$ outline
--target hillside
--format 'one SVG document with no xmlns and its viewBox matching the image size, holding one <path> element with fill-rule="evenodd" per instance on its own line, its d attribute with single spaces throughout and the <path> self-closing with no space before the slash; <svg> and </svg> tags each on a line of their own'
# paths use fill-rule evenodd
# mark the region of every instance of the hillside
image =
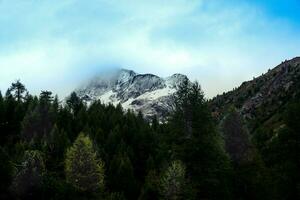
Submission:
<svg viewBox="0 0 300 200">
<path fill-rule="evenodd" d="M 42 91 L 39 96 L 30 95 L 25 86 L 19 81 L 12 83 L 4 96 L 0 95 L 0 176 L 0 199 L 118 199 L 122 200 L 147 199 L 259 199 L 299 199 L 299 176 L 300 128 L 299 76 L 300 58 L 284 62 L 260 77 L 244 83 L 235 90 L 215 98 L 208 104 L 199 84 L 188 81 L 185 76 L 176 74 L 166 79 L 150 74 L 140 75 L 128 70 L 123 70 L 97 77 L 77 91 L 78 96 L 74 91 L 63 105 L 50 91 Z M 119 106 L 129 102 L 130 106 L 138 105 L 145 114 L 147 106 L 156 111 L 151 105 L 161 102 L 163 108 L 168 108 L 162 98 L 173 100 L 174 104 L 169 120 L 165 123 L 160 123 L 154 119 L 150 122 L 141 116 L 123 109 Z M 209 105 L 221 123 L 215 123 Z M 245 125 L 245 118 L 251 133 Z M 176 95 L 171 94 L 177 89 Z"/>
<path fill-rule="evenodd" d="M 218 119 L 222 119 L 222 117 L 228 108 L 232 105 L 236 107 L 247 121 L 250 132 L 254 132 L 257 129 L 264 126 L 271 126 L 268 128 L 276 128 L 280 125 L 282 120 L 280 115 L 289 103 L 299 97 L 300 89 L 300 57 L 297 57 L 290 60 L 285 61 L 266 73 L 250 81 L 247 81 L 243 83 L 237 88 L 229 92 L 219 95 L 212 99 L 210 103 L 214 114 Z"/>
</svg>

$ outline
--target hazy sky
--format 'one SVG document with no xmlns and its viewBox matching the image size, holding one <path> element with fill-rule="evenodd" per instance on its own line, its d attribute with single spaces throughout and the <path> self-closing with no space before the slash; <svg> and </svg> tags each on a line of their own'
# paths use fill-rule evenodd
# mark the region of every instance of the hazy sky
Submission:
<svg viewBox="0 0 300 200">
<path fill-rule="evenodd" d="M 89 77 L 105 69 L 118 67 L 132 69 L 139 73 L 152 73 L 162 76 L 166 76 L 176 73 L 185 73 L 193 80 L 197 79 L 201 84 L 207 96 L 210 97 L 239 85 L 243 81 L 259 75 L 284 60 L 300 55 L 300 0 L 146 0 L 0 0 L 0 87 L 2 91 L 6 90 L 12 81 L 19 79 L 26 84 L 31 93 L 37 94 L 41 90 L 48 89 L 63 96 Z"/>
</svg>

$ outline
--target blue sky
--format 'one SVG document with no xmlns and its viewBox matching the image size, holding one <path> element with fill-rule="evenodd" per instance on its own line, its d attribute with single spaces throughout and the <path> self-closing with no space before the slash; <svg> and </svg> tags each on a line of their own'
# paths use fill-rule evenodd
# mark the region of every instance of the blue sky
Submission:
<svg viewBox="0 0 300 200">
<path fill-rule="evenodd" d="M 162 76 L 168 76 L 174 73 L 185 73 L 193 80 L 199 81 L 208 97 L 230 90 L 243 82 L 261 74 L 283 61 L 300 55 L 300 4 L 299 0 L 195 0 L 77 0 L 0 0 L 0 87 L 2 91 L 6 90 L 11 82 L 17 79 L 21 79 L 32 93 L 37 94 L 41 90 L 48 89 L 63 96 L 88 78 L 104 70 L 112 68 L 128 68 L 140 73 L 152 73 Z"/>
</svg>

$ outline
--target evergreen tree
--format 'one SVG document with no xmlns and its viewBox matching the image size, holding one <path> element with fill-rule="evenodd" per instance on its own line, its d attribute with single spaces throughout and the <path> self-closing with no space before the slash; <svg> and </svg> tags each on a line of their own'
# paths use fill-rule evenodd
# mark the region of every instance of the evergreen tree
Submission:
<svg viewBox="0 0 300 200">
<path fill-rule="evenodd" d="M 156 170 L 154 168 L 153 170 L 149 170 L 149 171 L 145 179 L 145 182 L 143 187 L 141 191 L 141 193 L 139 197 L 140 200 L 146 200 L 159 199 L 159 186 L 160 184 L 159 179 L 160 181 L 159 176 Z"/>
<path fill-rule="evenodd" d="M 300 158 L 299 154 L 300 150 L 300 127 L 299 123 L 300 119 L 300 105 L 299 101 L 297 101 L 288 106 L 287 110 L 284 114 L 284 124 L 277 130 L 272 138 L 267 145 L 267 149 L 265 153 L 266 164 L 270 167 L 272 171 L 273 179 L 277 186 L 275 190 L 276 190 L 278 199 L 300 199 Z"/>
<path fill-rule="evenodd" d="M 254 148 L 250 141 L 249 137 L 248 132 L 243 122 L 242 116 L 239 114 L 235 108 L 231 108 L 228 113 L 228 114 L 223 121 L 222 126 L 222 128 L 225 140 L 225 146 L 226 150 L 229 154 L 234 164 L 241 164 L 241 163 L 249 161 L 253 159 L 254 149 Z"/>
<path fill-rule="evenodd" d="M 19 103 L 24 97 L 24 95 L 23 94 L 27 91 L 25 87 L 20 81 L 21 80 L 17 80 L 14 84 L 13 82 L 10 88 L 9 87 L 9 92 L 14 92 L 13 98 L 14 97 Z"/>
<path fill-rule="evenodd" d="M 65 132 L 58 129 L 57 125 L 54 125 L 54 126 L 51 132 L 50 133 L 49 138 L 47 138 L 47 144 L 50 152 L 48 153 L 56 155 L 56 157 L 61 156 L 63 156 L 64 152 L 66 148 L 69 144 L 69 142 L 67 136 Z"/>
<path fill-rule="evenodd" d="M 5 113 L 4 100 L 2 96 L 1 91 L 0 92 L 0 144 L 4 144 L 6 141 L 6 136 L 4 130 L 5 132 L 5 127 L 6 123 L 5 118 Z"/>
<path fill-rule="evenodd" d="M 28 199 L 36 197 L 40 192 L 43 181 L 43 176 L 45 172 L 45 169 L 44 160 L 42 156 L 41 152 L 33 150 L 29 151 L 26 151 L 24 155 L 23 161 L 21 164 L 20 168 L 15 176 L 13 180 L 12 187 L 12 189 L 13 193 L 19 197 L 24 198 L 28 198 Z"/>
<path fill-rule="evenodd" d="M 4 98 L 0 95 L 0 172 L 1 176 L 0 187 L 0 199 L 11 199 L 12 197 L 6 194 L 9 187 L 18 199 L 104 199 L 157 199 L 161 197 L 167 199 L 299 199 L 299 175 L 300 129 L 299 122 L 300 105 L 297 101 L 289 107 L 287 113 L 276 116 L 281 123 L 275 126 L 280 128 L 270 130 L 261 128 L 260 137 L 255 137 L 258 147 L 253 145 L 242 117 L 235 109 L 231 110 L 222 121 L 220 134 L 214 122 L 199 84 L 185 80 L 174 97 L 173 111 L 167 122 L 161 124 L 155 116 L 151 122 L 144 120 L 141 112 L 137 115 L 131 111 L 125 112 L 121 106 L 106 105 L 96 100 L 88 108 L 74 92 L 65 105 L 60 105 L 57 95 L 54 99 L 50 91 L 43 91 L 39 97 L 32 96 L 15 83 L 8 91 Z M 266 187 L 274 188 L 275 196 L 271 195 Z M 259 147 L 263 157 L 263 162 L 256 150 Z M 108 176 L 104 177 L 104 161 Z M 103 192 L 105 180 L 107 190 Z M 89 136 L 83 135 L 81 131 L 85 132 Z M 67 150 L 71 142 L 73 145 Z M 282 109 L 287 107 L 283 104 Z"/>
<path fill-rule="evenodd" d="M 109 200 L 126 200 L 126 199 L 123 193 L 120 193 L 115 192 L 111 193 L 106 199 Z"/>
<path fill-rule="evenodd" d="M 121 143 L 122 137 L 119 126 L 116 126 L 109 134 L 106 141 L 105 147 L 105 151 L 107 154 L 109 160 L 115 155 L 117 154 L 117 149 L 120 143 Z"/>
<path fill-rule="evenodd" d="M 138 194 L 137 189 L 137 187 L 134 175 L 133 167 L 131 162 L 126 152 L 124 153 L 119 152 L 117 155 L 115 155 L 111 163 L 109 171 L 109 184 L 110 188 L 112 191 L 124 193 L 125 197 L 128 199 L 136 199 Z"/>
<path fill-rule="evenodd" d="M 144 185 L 141 191 L 141 193 L 139 197 L 139 200 L 146 200 L 159 199 L 159 194 L 160 190 L 159 185 L 160 187 L 160 181 L 159 183 L 160 178 L 156 170 L 154 168 L 153 170 L 149 170 L 147 176 L 146 176 Z"/>
<path fill-rule="evenodd" d="M 11 183 L 11 178 L 13 170 L 13 168 L 12 164 L 8 155 L 2 147 L 0 145 L 0 178 L 1 176 L 0 183 L 0 199 L 4 199 L 8 198 L 8 188 Z"/>
<path fill-rule="evenodd" d="M 57 119 L 59 112 L 60 108 L 61 108 L 59 104 L 59 100 L 57 95 L 55 96 L 50 108 L 50 114 L 51 112 L 53 116 L 53 120 L 56 121 L 57 121 Z"/>
<path fill-rule="evenodd" d="M 267 196 L 270 196 L 267 189 L 268 187 L 268 177 L 263 163 L 254 146 L 251 142 L 249 134 L 242 117 L 236 109 L 232 107 L 228 112 L 227 116 L 223 119 L 222 126 L 222 130 L 224 135 L 225 141 L 225 146 L 226 150 L 230 156 L 235 172 L 234 180 L 235 186 L 235 192 L 236 198 L 247 199 L 267 199 Z"/>
<path fill-rule="evenodd" d="M 72 117 L 71 126 L 71 141 L 73 141 L 83 129 L 87 127 L 87 121 L 88 117 L 87 108 L 85 104 L 83 102 L 77 95 L 74 91 L 67 100 L 66 103 L 66 108 L 69 113 Z M 97 123 L 99 123 L 99 121 L 100 120 L 96 119 Z"/>
<path fill-rule="evenodd" d="M 61 169 L 63 169 L 63 160 L 65 152 L 70 143 L 70 142 L 67 136 L 66 132 L 58 129 L 57 125 L 54 125 L 54 126 L 49 136 L 44 138 L 44 147 L 45 151 L 47 154 L 47 163 L 50 168 L 54 170 Z"/>
<path fill-rule="evenodd" d="M 157 130 L 159 126 L 159 122 L 156 115 L 152 118 L 151 125 L 151 126 L 155 132 Z"/>
<path fill-rule="evenodd" d="M 197 191 L 197 198 L 222 199 L 230 198 L 230 192 L 231 188 L 230 179 L 231 168 L 228 156 L 226 154 L 224 148 L 224 144 L 220 135 L 217 131 L 213 121 L 202 91 L 198 82 L 192 83 L 187 80 L 179 87 L 178 91 L 174 97 L 174 111 L 170 123 L 170 130 L 168 142 L 172 153 L 170 157 L 182 160 L 186 165 L 187 175 L 192 182 L 194 190 Z"/>
<path fill-rule="evenodd" d="M 1 123 L 4 119 L 4 101 L 1 91 L 0 92 L 0 117 Z"/>
<path fill-rule="evenodd" d="M 17 140 L 20 133 L 20 126 L 19 119 L 23 116 L 19 116 L 22 114 L 16 112 L 19 103 L 16 101 L 9 90 L 7 90 L 4 100 L 3 104 L 4 106 L 4 121 L 2 124 L 2 129 L 1 133 L 3 140 L 0 141 L 4 143 L 7 145 L 13 145 L 12 143 Z"/>
<path fill-rule="evenodd" d="M 67 100 L 66 102 L 68 107 L 75 116 L 78 114 L 78 113 L 82 108 L 84 106 L 82 101 L 75 92 L 72 92 L 70 96 Z"/>
<path fill-rule="evenodd" d="M 40 103 L 45 106 L 45 105 L 49 105 L 53 100 L 52 93 L 51 91 L 41 91 L 40 96 Z"/>
<path fill-rule="evenodd" d="M 33 140 L 34 139 L 38 140 L 32 142 L 40 142 L 42 138 L 47 137 L 49 136 L 50 132 L 52 129 L 56 119 L 58 112 L 57 110 L 53 109 L 51 92 L 47 91 L 42 91 L 38 104 L 36 104 L 33 100 L 33 102 L 29 107 L 25 116 L 22 122 L 22 135 L 25 140 L 29 142 Z"/>
<path fill-rule="evenodd" d="M 185 167 L 181 161 L 173 161 L 163 174 L 161 178 L 160 184 L 161 186 L 161 194 L 164 198 L 165 199 L 170 200 L 174 200 L 183 199 L 183 196 L 186 179 L 185 181 Z"/>
<path fill-rule="evenodd" d="M 56 124 L 59 129 L 65 131 L 70 142 L 74 142 L 78 135 L 78 133 L 74 133 L 72 127 L 73 129 L 72 123 L 73 125 L 73 117 L 72 115 L 66 107 L 62 107 L 58 109 L 58 111 L 56 119 Z"/>
<path fill-rule="evenodd" d="M 69 148 L 66 154 L 65 165 L 66 180 L 76 188 L 81 191 L 88 191 L 92 192 L 104 190 L 104 164 L 102 160 L 97 158 L 97 156 L 93 147 L 92 142 L 89 137 L 81 133 L 76 140 L 70 149 Z"/>
</svg>

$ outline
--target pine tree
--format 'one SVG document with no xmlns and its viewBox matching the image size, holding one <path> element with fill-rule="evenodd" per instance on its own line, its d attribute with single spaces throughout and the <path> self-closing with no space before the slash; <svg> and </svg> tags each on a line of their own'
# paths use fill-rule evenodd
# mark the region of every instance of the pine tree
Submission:
<svg viewBox="0 0 300 200">
<path fill-rule="evenodd" d="M 160 178 L 156 170 L 154 169 L 152 170 L 150 170 L 145 178 L 145 182 L 143 187 L 141 191 L 141 193 L 139 197 L 139 200 L 146 200 L 159 199 L 160 182 Z"/>
<path fill-rule="evenodd" d="M 274 181 L 277 186 L 275 189 L 277 193 L 279 199 L 300 199 L 300 158 L 299 154 L 300 150 L 300 104 L 298 100 L 288 105 L 287 109 L 283 115 L 284 120 L 284 124 L 280 128 L 276 130 L 274 135 L 271 140 L 267 143 L 266 148 L 265 156 L 266 164 L 271 168 Z"/>
<path fill-rule="evenodd" d="M 52 92 L 50 91 L 41 91 L 40 96 L 40 103 L 43 105 L 48 105 L 53 101 Z"/>
<path fill-rule="evenodd" d="M 185 177 L 186 172 L 185 171 L 185 167 L 182 162 L 177 160 L 178 161 L 173 161 L 163 174 L 160 181 L 161 191 L 161 195 L 167 200 L 175 200 L 182 199 L 184 191 L 185 183 L 186 182 Z"/>
<path fill-rule="evenodd" d="M 18 127 L 19 127 L 18 121 L 16 115 L 16 109 L 18 102 L 16 102 L 16 101 L 9 90 L 7 90 L 4 100 L 4 107 L 5 115 L 4 113 L 5 122 L 2 124 L 3 132 L 0 133 L 5 135 L 3 136 L 4 140 L 3 142 L 6 142 L 17 136 L 19 133 Z"/>
<path fill-rule="evenodd" d="M 6 139 L 6 135 L 4 135 L 5 127 L 6 123 L 5 118 L 5 113 L 4 100 L 2 96 L 1 91 L 0 92 L 0 143 L 1 145 L 5 143 Z"/>
<path fill-rule="evenodd" d="M 22 122 L 22 135 L 23 137 L 26 141 L 30 141 L 34 138 L 38 140 L 35 142 L 40 142 L 41 138 L 48 137 L 53 127 L 53 125 L 57 116 L 57 110 L 54 110 L 52 105 L 51 103 L 52 101 L 51 92 L 47 91 L 42 91 L 38 104 L 37 104 L 33 101 L 28 110 Z"/>
<path fill-rule="evenodd" d="M 115 155 L 110 165 L 109 174 L 109 184 L 110 188 L 112 191 L 124 193 L 125 197 L 128 199 L 136 199 L 137 197 L 137 187 L 134 175 L 133 167 L 131 162 L 126 152 L 124 153 L 119 152 L 117 155 Z"/>
<path fill-rule="evenodd" d="M 236 198 L 249 199 L 266 199 L 269 194 L 267 189 L 268 179 L 264 164 L 251 141 L 249 134 L 242 117 L 238 111 L 233 107 L 231 107 L 227 115 L 223 120 L 222 125 L 222 129 L 225 140 L 225 147 L 231 159 L 234 168 L 235 174 L 234 179 L 235 187 L 235 192 Z"/>
<path fill-rule="evenodd" d="M 75 116 L 76 116 L 83 106 L 84 106 L 82 101 L 75 92 L 72 92 L 70 96 L 67 100 L 66 102 L 68 107 Z"/>
<path fill-rule="evenodd" d="M 57 119 L 60 107 L 59 102 L 58 96 L 57 95 L 55 96 L 50 109 L 50 113 L 52 113 L 53 117 L 53 118 L 56 122 Z"/>
<path fill-rule="evenodd" d="M 16 195 L 20 197 L 25 197 L 23 196 L 29 197 L 37 194 L 41 188 L 43 181 L 43 176 L 45 172 L 45 169 L 44 160 L 41 152 L 35 150 L 31 150 L 25 152 L 23 160 L 21 167 L 14 178 L 12 185 L 12 190 Z"/>
<path fill-rule="evenodd" d="M 3 148 L 0 145 L 0 178 L 1 176 L 0 183 L 0 199 L 5 197 L 1 195 L 3 195 L 8 193 L 8 188 L 11 182 L 11 177 L 13 169 L 11 162 L 9 157 Z"/>
<path fill-rule="evenodd" d="M 57 125 L 55 124 L 51 132 L 50 133 L 49 138 L 46 139 L 47 144 L 50 152 L 51 154 L 55 154 L 57 156 L 63 156 L 64 152 L 66 148 L 69 144 L 69 141 L 65 132 L 58 129 Z"/>
<path fill-rule="evenodd" d="M 89 191 L 93 192 L 96 191 L 100 191 L 104 189 L 104 164 L 102 160 L 97 158 L 97 156 L 93 147 L 92 142 L 89 137 L 81 133 L 75 141 L 71 148 L 66 152 L 65 166 L 66 180 L 70 183 L 76 188 L 81 191 Z"/>
<path fill-rule="evenodd" d="M 14 92 L 14 93 L 13 97 L 19 102 L 24 98 L 23 93 L 27 91 L 25 87 L 20 81 L 21 80 L 17 80 L 14 84 L 13 82 L 11 86 L 9 89 L 10 92 Z"/>
<path fill-rule="evenodd" d="M 232 107 L 223 121 L 222 126 L 222 130 L 224 135 L 225 141 L 225 146 L 226 150 L 229 154 L 234 164 L 238 165 L 244 162 L 248 162 L 252 160 L 253 160 L 254 152 L 254 146 L 251 144 L 249 134 L 244 124 L 242 117 L 235 108 Z"/>
<path fill-rule="evenodd" d="M 225 199 L 230 198 L 230 182 L 229 177 L 231 172 L 231 168 L 228 156 L 226 155 L 221 135 L 217 131 L 215 124 L 214 124 L 200 85 L 196 82 L 192 83 L 186 80 L 179 88 L 177 93 L 174 96 L 174 110 L 170 120 L 170 132 L 166 142 L 169 143 L 169 152 L 171 152 L 171 158 L 181 160 L 186 164 L 187 176 L 191 180 L 194 190 L 197 191 L 197 198 L 202 198 L 217 199 L 221 198 Z"/>
<path fill-rule="evenodd" d="M 57 125 L 54 125 L 54 126 L 48 137 L 43 138 L 45 152 L 47 153 L 47 165 L 52 169 L 63 169 L 64 164 L 63 161 L 64 155 L 67 147 L 69 146 L 70 142 L 65 131 L 61 130 L 58 129 Z"/>
</svg>

